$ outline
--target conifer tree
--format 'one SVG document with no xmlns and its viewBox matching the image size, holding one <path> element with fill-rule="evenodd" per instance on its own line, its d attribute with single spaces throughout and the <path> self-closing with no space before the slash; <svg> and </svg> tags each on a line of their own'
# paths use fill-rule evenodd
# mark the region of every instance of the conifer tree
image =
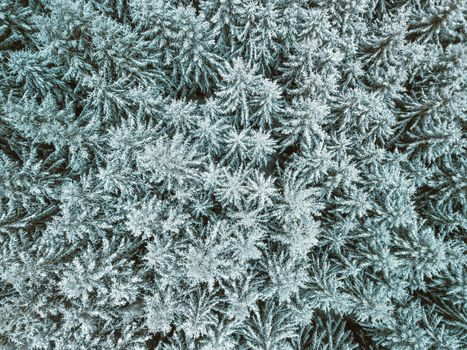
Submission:
<svg viewBox="0 0 467 350">
<path fill-rule="evenodd" d="M 466 50 L 467 4 L 459 0 L 175 0 L 5 0 L 0 2 L 0 349 L 218 350 L 463 349 L 467 347 L 466 220 Z"/>
</svg>

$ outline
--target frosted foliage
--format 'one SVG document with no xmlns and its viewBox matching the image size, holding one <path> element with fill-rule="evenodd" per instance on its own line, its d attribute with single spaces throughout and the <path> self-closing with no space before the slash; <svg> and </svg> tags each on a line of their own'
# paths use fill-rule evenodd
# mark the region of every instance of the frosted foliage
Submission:
<svg viewBox="0 0 467 350">
<path fill-rule="evenodd" d="M 457 0 L 1 0 L 0 5 L 0 349 L 47 350 L 244 350 L 467 349 L 466 200 L 467 24 L 467 2 Z"/>
</svg>

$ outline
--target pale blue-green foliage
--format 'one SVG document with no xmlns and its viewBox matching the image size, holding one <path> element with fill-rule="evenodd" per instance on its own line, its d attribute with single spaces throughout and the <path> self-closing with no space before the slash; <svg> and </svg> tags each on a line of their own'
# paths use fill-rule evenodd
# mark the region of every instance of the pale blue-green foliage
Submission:
<svg viewBox="0 0 467 350">
<path fill-rule="evenodd" d="M 462 0 L 5 0 L 0 1 L 0 349 L 242 350 L 461 349 L 467 348 L 466 217 L 466 48 L 467 6 Z"/>
</svg>

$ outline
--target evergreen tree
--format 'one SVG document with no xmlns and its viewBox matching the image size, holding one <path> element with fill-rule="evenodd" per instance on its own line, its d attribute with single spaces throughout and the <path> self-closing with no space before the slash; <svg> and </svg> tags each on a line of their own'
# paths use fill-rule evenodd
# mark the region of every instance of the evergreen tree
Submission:
<svg viewBox="0 0 467 350">
<path fill-rule="evenodd" d="M 0 2 L 0 349 L 244 350 L 461 349 L 467 348 L 466 210 L 466 3 L 458 0 L 176 0 L 5 0 Z"/>
</svg>

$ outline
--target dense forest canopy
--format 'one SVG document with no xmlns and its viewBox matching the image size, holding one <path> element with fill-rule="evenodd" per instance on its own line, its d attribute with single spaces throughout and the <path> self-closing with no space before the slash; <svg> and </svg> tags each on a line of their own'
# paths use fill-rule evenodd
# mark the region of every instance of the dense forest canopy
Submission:
<svg viewBox="0 0 467 350">
<path fill-rule="evenodd" d="M 322 350 L 380 349 L 459 350 L 467 348 L 466 218 L 467 2 L 459 0 L 1 0 L 0 5 L 0 349 L 117 350 Z"/>
</svg>

